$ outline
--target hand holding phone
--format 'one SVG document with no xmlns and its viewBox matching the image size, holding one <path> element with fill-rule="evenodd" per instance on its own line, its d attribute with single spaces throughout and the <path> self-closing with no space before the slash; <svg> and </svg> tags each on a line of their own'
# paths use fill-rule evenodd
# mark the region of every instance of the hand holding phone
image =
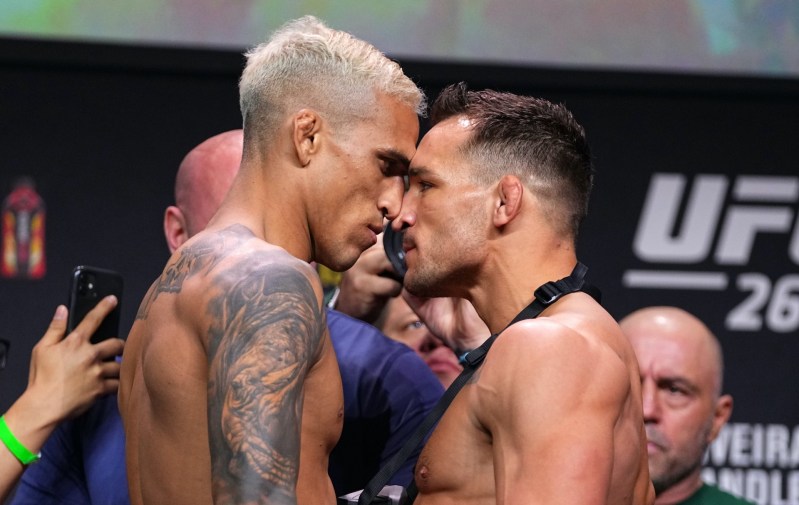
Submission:
<svg viewBox="0 0 799 505">
<path fill-rule="evenodd" d="M 117 306 L 103 320 L 90 339 L 91 343 L 97 343 L 110 338 L 118 337 L 123 284 L 122 276 L 114 271 L 96 267 L 81 265 L 73 269 L 70 285 L 68 309 L 67 333 L 72 332 L 89 311 L 96 306 L 98 302 L 108 295 L 114 295 L 117 299 Z"/>
</svg>

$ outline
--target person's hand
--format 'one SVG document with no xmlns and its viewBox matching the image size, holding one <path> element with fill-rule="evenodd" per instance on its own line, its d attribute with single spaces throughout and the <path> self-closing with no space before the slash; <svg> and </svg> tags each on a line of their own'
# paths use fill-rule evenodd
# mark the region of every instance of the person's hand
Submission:
<svg viewBox="0 0 799 505">
<path fill-rule="evenodd" d="M 122 353 L 124 341 L 118 338 L 110 339 L 92 345 L 90 338 L 102 321 L 117 304 L 117 298 L 110 296 L 101 300 L 69 335 L 64 337 L 67 321 L 67 308 L 59 306 L 44 336 L 34 347 L 32 352 L 28 386 L 24 394 L 37 406 L 38 414 L 55 422 L 78 415 L 86 410 L 100 396 L 114 392 L 118 389 L 120 364 L 112 358 Z"/>
<path fill-rule="evenodd" d="M 490 330 L 479 316 L 471 303 L 467 300 L 460 298 L 422 298 L 411 294 L 407 290 L 403 290 L 402 296 L 425 324 L 431 332 L 457 353 L 474 349 L 480 346 L 491 334 Z"/>
<path fill-rule="evenodd" d="M 403 288 L 401 282 L 394 277 L 395 272 L 383 248 L 382 234 L 379 233 L 377 243 L 362 253 L 360 257 L 352 267 L 343 273 L 339 287 L 340 291 L 334 308 L 341 312 L 369 323 L 374 323 L 379 317 L 389 298 L 398 296 Z"/>
<path fill-rule="evenodd" d="M 28 387 L 3 416 L 6 426 L 12 437 L 30 453 L 37 454 L 59 422 L 83 413 L 101 395 L 114 392 L 118 389 L 119 365 L 113 358 L 122 353 L 125 342 L 117 338 L 91 345 L 90 338 L 101 322 L 117 304 L 116 297 L 110 296 L 101 300 L 98 304 L 71 333 L 64 338 L 67 322 L 67 308 L 59 306 L 45 334 L 33 348 L 30 366 Z M 25 468 L 17 457 L 3 447 L 0 451 L 0 502 L 4 501 Z"/>
</svg>

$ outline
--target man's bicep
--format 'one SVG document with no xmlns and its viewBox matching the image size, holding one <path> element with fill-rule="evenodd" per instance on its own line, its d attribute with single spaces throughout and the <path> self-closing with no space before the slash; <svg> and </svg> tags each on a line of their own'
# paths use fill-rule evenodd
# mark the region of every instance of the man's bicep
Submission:
<svg viewBox="0 0 799 505">
<path fill-rule="evenodd" d="M 299 462 L 303 385 L 306 373 L 316 355 L 324 328 L 324 313 L 320 310 L 319 297 L 307 275 L 291 265 L 271 264 L 260 270 L 248 269 L 247 275 L 241 275 L 232 282 L 220 283 L 221 293 L 209 305 L 212 321 L 209 338 L 208 421 L 215 496 L 247 500 L 269 495 L 276 503 L 293 503 Z"/>
<path fill-rule="evenodd" d="M 577 340 L 560 335 L 564 342 L 544 342 L 531 350 L 521 347 L 506 349 L 502 373 L 505 378 L 500 387 L 494 389 L 503 409 L 496 408 L 493 430 L 498 430 L 494 448 L 495 466 L 500 469 L 497 478 L 498 490 L 511 500 L 506 503 L 550 503 L 553 499 L 565 502 L 591 504 L 604 502 L 609 485 L 613 462 L 613 429 L 619 414 L 619 406 L 615 400 L 616 394 L 608 391 L 603 364 L 599 363 L 590 346 L 583 345 Z"/>
<path fill-rule="evenodd" d="M 528 429 L 523 428 L 523 420 L 517 419 L 514 423 L 517 428 L 513 431 L 500 451 L 495 451 L 495 457 L 505 459 L 502 465 L 506 471 L 502 479 L 506 495 L 514 498 L 505 503 L 550 503 L 561 500 L 566 503 L 604 504 L 608 492 L 613 464 L 613 441 L 612 422 L 607 421 L 604 415 L 595 411 L 590 407 L 584 405 L 568 414 L 557 419 L 550 417 L 545 423 L 535 423 Z"/>
</svg>

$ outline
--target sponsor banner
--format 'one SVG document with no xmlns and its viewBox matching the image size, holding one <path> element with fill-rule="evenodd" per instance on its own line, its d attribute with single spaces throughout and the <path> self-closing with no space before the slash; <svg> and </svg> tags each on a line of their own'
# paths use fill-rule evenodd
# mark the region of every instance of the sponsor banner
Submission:
<svg viewBox="0 0 799 505">
<path fill-rule="evenodd" d="M 702 475 L 703 479 L 731 492 L 749 499 L 763 505 L 799 505 L 799 425 L 734 423 L 730 423 L 723 428 L 718 437 L 708 450 Z"/>
</svg>

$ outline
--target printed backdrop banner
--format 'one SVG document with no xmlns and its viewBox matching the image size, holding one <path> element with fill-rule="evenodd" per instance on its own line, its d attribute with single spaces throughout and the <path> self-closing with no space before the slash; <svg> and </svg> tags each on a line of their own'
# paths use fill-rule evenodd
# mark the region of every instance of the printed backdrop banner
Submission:
<svg viewBox="0 0 799 505">
<path fill-rule="evenodd" d="M 465 79 L 474 88 L 488 87 L 542 96 L 566 104 L 587 130 L 597 169 L 595 190 L 579 241 L 579 257 L 589 268 L 590 280 L 602 289 L 605 307 L 617 318 L 647 305 L 677 305 L 699 316 L 720 337 L 726 362 L 725 389 L 736 401 L 731 421 L 708 453 L 705 478 L 765 505 L 799 504 L 799 402 L 795 401 L 796 364 L 799 348 L 799 169 L 799 81 L 620 73 L 405 62 L 406 71 L 433 97 L 443 85 Z M 160 272 L 168 255 L 161 224 L 164 210 L 171 203 L 175 171 L 185 152 L 209 136 L 240 126 L 236 85 L 243 61 L 238 53 L 156 48 L 138 48 L 0 40 L 0 112 L 2 116 L 0 191 L 5 218 L 13 200 L 16 209 L 29 205 L 23 235 L 12 229 L 17 246 L 21 236 L 41 268 L 35 275 L 0 276 L 0 337 L 11 341 L 7 368 L 0 373 L 0 409 L 4 411 L 25 388 L 31 348 L 44 331 L 57 304 L 65 303 L 70 270 L 84 263 L 117 270 L 125 277 L 122 334 L 126 334 L 146 289 Z M 19 181 L 34 181 L 36 196 L 22 201 Z"/>
<path fill-rule="evenodd" d="M 605 304 L 617 318 L 646 305 L 678 305 L 706 322 L 722 342 L 726 364 L 724 389 L 735 397 L 732 419 L 709 451 L 704 479 L 765 505 L 799 504 L 799 438 L 795 437 L 799 412 L 795 395 L 796 359 L 799 348 L 799 224 L 799 179 L 797 143 L 792 139 L 799 130 L 797 103 L 756 95 L 701 94 L 650 98 L 615 97 L 606 112 L 614 117 L 610 120 L 592 116 L 587 102 L 588 133 L 597 151 L 597 181 L 589 217 L 584 226 L 580 244 L 581 255 L 592 270 L 594 280 L 605 291 Z"/>
</svg>

